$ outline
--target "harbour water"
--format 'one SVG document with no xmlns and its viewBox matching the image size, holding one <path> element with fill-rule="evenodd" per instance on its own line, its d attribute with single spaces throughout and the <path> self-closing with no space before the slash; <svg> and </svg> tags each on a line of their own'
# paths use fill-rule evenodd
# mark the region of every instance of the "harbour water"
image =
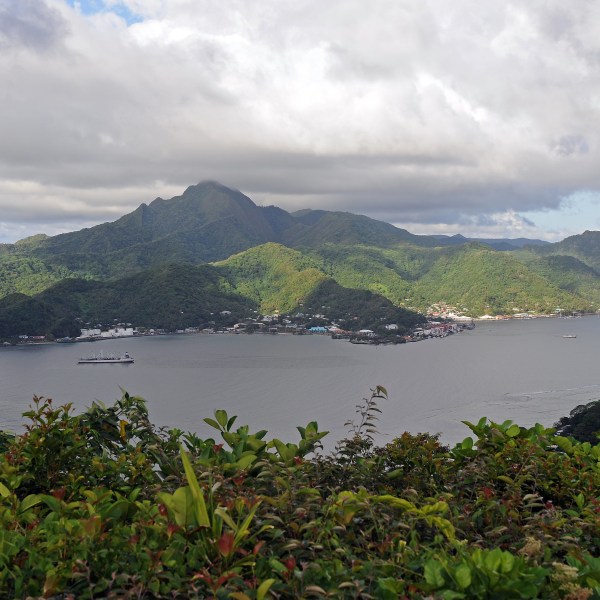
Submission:
<svg viewBox="0 0 600 600">
<path fill-rule="evenodd" d="M 56 404 L 71 402 L 79 412 L 96 400 L 111 404 L 124 390 L 147 399 L 151 419 L 155 424 L 213 435 L 213 431 L 201 421 L 219 407 L 238 416 L 238 423 L 269 430 L 270 435 L 290 441 L 299 439 L 295 427 L 316 419 L 321 429 L 330 430 L 328 449 L 346 434 L 345 422 L 355 418 L 356 405 L 378 384 L 387 387 L 389 399 L 380 403 L 379 442 L 386 442 L 404 431 L 440 433 L 444 442 L 455 443 L 470 434 L 462 420 L 476 421 L 483 415 L 500 422 L 508 418 L 526 427 L 537 422 L 550 426 L 578 405 L 600 397 L 600 317 L 564 319 L 536 319 L 521 321 L 479 322 L 474 330 L 444 338 L 396 346 L 363 346 L 323 336 L 261 335 L 186 335 L 131 338 L 83 344 L 57 344 L 0 348 L 0 429 L 21 430 L 22 416 L 34 395 L 52 398 Z M 101 349 L 106 353 L 130 353 L 136 361 L 131 365 L 77 365 L 81 355 Z"/>
</svg>

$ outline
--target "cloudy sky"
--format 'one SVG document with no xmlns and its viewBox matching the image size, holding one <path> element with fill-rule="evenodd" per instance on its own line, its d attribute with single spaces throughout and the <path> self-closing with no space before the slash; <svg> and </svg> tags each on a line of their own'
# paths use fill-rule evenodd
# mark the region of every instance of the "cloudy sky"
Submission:
<svg viewBox="0 0 600 600">
<path fill-rule="evenodd" d="M 275 204 L 289 210 L 309 207 L 351 211 L 387 221 L 417 233 L 444 233 L 486 237 L 533 237 L 554 240 L 600 226 L 600 0 L 503 0 L 269 0 L 0 0 L 0 241 L 10 242 L 38 232 L 52 234 L 110 221 L 159 196 L 169 198 L 207 178 L 241 190 L 259 204 Z"/>
</svg>

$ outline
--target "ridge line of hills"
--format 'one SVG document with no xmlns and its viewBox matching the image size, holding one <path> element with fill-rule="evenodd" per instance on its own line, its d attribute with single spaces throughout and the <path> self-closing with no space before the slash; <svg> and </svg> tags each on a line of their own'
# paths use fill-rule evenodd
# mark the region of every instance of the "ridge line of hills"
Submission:
<svg viewBox="0 0 600 600">
<path fill-rule="evenodd" d="M 36 235 L 13 244 L 0 244 L 0 337 L 69 332 L 82 323 L 118 320 L 158 327 L 192 326 L 213 321 L 214 314 L 226 309 L 236 317 L 254 311 L 295 311 L 307 303 L 330 308 L 327 318 L 345 317 L 359 323 L 392 318 L 406 325 L 418 321 L 417 313 L 437 304 L 471 316 L 520 312 L 595 311 L 600 307 L 600 232 L 587 231 L 554 244 L 537 240 L 470 240 L 461 236 L 421 236 L 365 216 L 321 210 L 302 210 L 291 214 L 275 206 L 260 207 L 240 192 L 214 182 L 203 182 L 168 200 L 158 198 L 115 221 L 51 237 Z"/>
</svg>

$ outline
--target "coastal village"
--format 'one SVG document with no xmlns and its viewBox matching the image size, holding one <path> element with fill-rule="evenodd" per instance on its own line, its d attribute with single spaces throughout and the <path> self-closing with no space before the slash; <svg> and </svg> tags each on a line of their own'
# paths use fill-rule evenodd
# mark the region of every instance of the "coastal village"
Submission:
<svg viewBox="0 0 600 600">
<path fill-rule="evenodd" d="M 328 321 L 323 314 L 307 314 L 299 312 L 292 315 L 281 315 L 277 312 L 265 315 L 257 313 L 230 325 L 218 326 L 216 322 L 209 327 L 190 327 L 168 331 L 164 329 L 137 327 L 130 323 L 83 325 L 79 336 L 51 339 L 47 336 L 22 334 L 10 341 L 3 341 L 4 345 L 26 344 L 92 342 L 142 336 L 208 334 L 255 334 L 328 335 L 335 339 L 346 339 L 356 343 L 405 343 L 433 337 L 444 337 L 474 325 L 471 318 L 458 322 L 447 320 L 429 320 L 420 327 L 402 335 L 399 333 L 400 327 L 394 323 L 385 323 L 378 326 L 377 331 L 370 329 L 351 330 L 343 327 L 340 321 Z M 220 320 L 230 321 L 232 316 L 231 311 L 225 310 L 219 313 Z"/>
<path fill-rule="evenodd" d="M 131 323 L 99 324 L 82 324 L 80 336 L 50 339 L 45 336 L 22 334 L 16 340 L 5 341 L 3 345 L 26 344 L 92 342 L 122 338 L 173 334 L 178 335 L 207 334 L 236 335 L 240 334 L 301 335 L 327 335 L 335 339 L 347 340 L 352 343 L 365 344 L 399 344 L 433 338 L 442 338 L 474 327 L 474 319 L 457 315 L 440 317 L 431 315 L 421 326 L 406 332 L 396 323 L 380 323 L 376 328 L 355 330 L 344 326 L 343 319 L 329 320 L 322 314 L 314 314 L 298 312 L 290 315 L 281 315 L 277 311 L 272 314 L 255 314 L 228 325 L 218 326 L 217 321 L 232 321 L 232 311 L 222 310 L 210 327 L 189 327 L 172 331 L 160 329 L 137 327 Z"/>
<path fill-rule="evenodd" d="M 400 344 L 420 341 L 433 338 L 442 338 L 474 328 L 477 321 L 482 321 L 545 318 L 568 318 L 582 316 L 582 313 L 566 315 L 559 307 L 551 314 L 538 314 L 527 312 L 516 312 L 511 315 L 484 315 L 477 317 L 464 315 L 454 307 L 442 303 L 432 305 L 427 312 L 426 319 L 422 325 L 407 332 L 401 332 L 398 324 L 392 323 L 378 324 L 377 328 L 355 330 L 343 327 L 343 319 L 328 321 L 325 315 L 298 312 L 292 315 L 281 315 L 276 311 L 271 314 L 259 314 L 256 310 L 253 315 L 228 325 L 218 325 L 217 323 L 236 321 L 230 310 L 221 310 L 209 327 L 189 327 L 168 332 L 166 329 L 137 327 L 130 323 L 84 325 L 79 336 L 54 339 L 41 335 L 22 334 L 12 340 L 3 342 L 4 345 L 54 343 L 92 342 L 142 336 L 172 335 L 213 334 L 327 335 L 335 339 L 347 340 L 357 344 Z"/>
</svg>

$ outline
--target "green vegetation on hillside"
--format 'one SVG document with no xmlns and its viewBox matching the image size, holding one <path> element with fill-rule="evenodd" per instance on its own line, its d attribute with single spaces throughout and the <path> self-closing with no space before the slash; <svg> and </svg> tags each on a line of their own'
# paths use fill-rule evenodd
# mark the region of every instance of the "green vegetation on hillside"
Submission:
<svg viewBox="0 0 600 600">
<path fill-rule="evenodd" d="M 593 269 L 600 274 L 600 231 L 585 231 L 584 233 L 566 238 L 560 242 L 539 247 L 529 247 L 529 250 L 543 256 L 570 256 L 576 258 Z"/>
<path fill-rule="evenodd" d="M 231 325 L 251 312 L 256 306 L 253 302 L 239 295 L 227 290 L 227 284 L 214 268 L 209 266 L 163 265 L 149 270 L 122 278 L 108 281 L 65 280 L 33 298 L 21 295 L 0 300 L 0 337 L 10 337 L 18 335 L 53 335 L 60 337 L 74 334 L 57 332 L 57 326 L 74 328 L 81 328 L 87 323 L 94 325 L 98 323 L 129 322 L 139 326 L 159 328 L 170 330 L 193 326 Z M 223 311 L 230 311 L 231 315 L 219 315 Z"/>
<path fill-rule="evenodd" d="M 529 270 L 545 278 L 559 288 L 586 300 L 595 306 L 600 306 L 600 274 L 592 268 L 576 258 L 568 255 L 552 255 L 545 257 L 540 257 L 530 252 L 520 252 L 513 255 L 524 263 Z"/>
<path fill-rule="evenodd" d="M 539 424 L 527 429 L 508 421 L 467 423 L 473 435 L 451 449 L 443 446 L 435 435 L 402 433 L 381 448 L 372 443 L 376 417 L 387 392 L 379 386 L 360 404 L 348 435 L 331 455 L 314 454 L 325 434 L 314 421 L 298 429 L 299 439 L 287 442 L 236 424 L 236 418 L 219 409 L 205 422 L 214 429 L 214 437 L 157 428 L 150 423 L 144 400 L 126 394 L 112 406 L 95 405 L 78 416 L 70 408 L 37 398 L 26 415 L 27 431 L 16 435 L 0 431 L 0 595 L 9 598 L 203 598 L 264 600 L 268 598 L 373 598 L 381 600 L 404 598 L 592 599 L 600 597 L 600 501 L 600 447 L 559 436 Z"/>
<path fill-rule="evenodd" d="M 321 323 L 316 321 L 312 324 L 327 324 L 334 320 L 342 329 L 356 331 L 365 328 L 373 330 L 380 334 L 385 334 L 385 324 L 398 324 L 398 329 L 395 333 L 406 333 L 412 328 L 424 322 L 425 318 L 419 313 L 398 307 L 382 296 L 366 290 L 344 288 L 333 280 L 329 279 L 320 283 L 310 295 L 305 298 L 302 310 L 312 314 L 317 313 L 321 314 L 325 317 Z"/>
<path fill-rule="evenodd" d="M 356 330 L 366 327 L 377 328 L 377 324 L 397 323 L 401 332 L 420 323 L 424 319 L 414 312 L 397 307 L 381 293 L 374 293 L 360 288 L 354 280 L 347 288 L 328 276 L 319 268 L 318 256 L 308 256 L 280 245 L 270 243 L 244 252 L 216 265 L 225 278 L 229 280 L 236 292 L 257 302 L 264 312 L 278 311 L 283 314 L 298 311 L 303 313 L 323 315 L 322 324 L 328 324 L 335 320 L 345 329 Z"/>
<path fill-rule="evenodd" d="M 344 287 L 363 289 L 382 295 L 397 305 L 410 305 L 413 301 L 413 284 L 431 268 L 437 257 L 445 250 L 439 249 L 425 249 L 412 246 L 400 246 L 392 248 L 382 248 L 360 245 L 351 246 L 327 244 L 307 252 L 319 261 L 323 270 Z M 425 301 L 419 303 L 420 310 L 426 308 Z"/>
<path fill-rule="evenodd" d="M 77 276 L 68 267 L 61 265 L 52 265 L 32 256 L 20 255 L 12 251 L 0 253 L 0 298 L 15 293 L 34 295 L 64 279 Z"/>
<path fill-rule="evenodd" d="M 136 326 L 174 330 L 189 327 L 217 327 L 230 326 L 248 317 L 256 310 L 269 314 L 277 311 L 281 314 L 303 312 L 326 315 L 329 322 L 343 317 L 345 328 L 354 330 L 392 323 L 398 324 L 402 330 L 421 322 L 422 317 L 413 312 L 396 307 L 384 297 L 368 291 L 347 289 L 334 282 L 318 269 L 314 260 L 284 246 L 271 243 L 241 253 L 215 265 L 164 264 L 144 271 L 104 281 L 66 279 L 32 297 L 16 294 L 0 300 L 0 337 L 7 338 L 23 335 L 51 335 L 58 337 L 77 335 L 77 330 L 84 326 L 120 322 L 131 323 Z M 306 311 L 307 306 L 314 306 L 314 310 Z"/>
<path fill-rule="evenodd" d="M 551 313 L 558 307 L 571 310 L 584 307 L 590 308 L 589 304 L 567 292 L 560 289 L 545 278 L 530 271 L 510 253 L 497 252 L 479 244 L 466 244 L 468 245 L 450 249 L 436 261 L 430 270 L 414 286 L 415 296 L 429 300 L 436 299 L 463 308 L 472 315 L 507 313 L 529 311 Z"/>
<path fill-rule="evenodd" d="M 422 310 L 441 303 L 465 310 L 469 315 L 510 314 L 515 311 L 553 312 L 556 308 L 585 311 L 600 309 L 600 232 L 587 232 L 555 244 L 539 245 L 504 253 L 482 244 L 462 243 L 465 239 L 414 235 L 391 225 L 360 215 L 320 210 L 306 210 L 291 214 L 275 206 L 259 207 L 241 193 L 214 182 L 205 182 L 188 188 L 181 196 L 166 200 L 158 198 L 111 223 L 52 237 L 37 235 L 12 245 L 0 245 L 0 298 L 16 292 L 34 296 L 64 279 L 71 278 L 105 281 L 152 270 L 166 264 L 197 265 L 217 261 L 229 280 L 226 289 L 262 306 L 265 311 L 289 311 L 326 278 L 331 278 L 344 288 L 365 290 L 384 297 L 395 305 Z M 502 240 L 489 240 L 503 248 Z"/>
<path fill-rule="evenodd" d="M 274 243 L 268 243 L 233 256 L 226 260 L 215 265 L 232 286 L 236 292 L 251 299 L 258 304 L 263 312 L 270 313 L 277 311 L 287 313 L 297 308 L 316 287 L 320 283 L 326 279 L 326 275 L 318 269 L 316 264 L 311 259 L 304 256 L 299 252 Z"/>
<path fill-rule="evenodd" d="M 472 243 L 459 246 L 436 248 L 418 248 L 414 246 L 401 246 L 393 248 L 378 248 L 363 246 L 345 246 L 328 244 L 307 252 L 319 262 L 322 270 L 346 287 L 366 289 L 384 296 L 395 304 L 425 310 L 434 303 L 443 303 L 454 306 L 473 316 L 486 314 L 510 314 L 523 311 L 552 312 L 559 306 L 566 310 L 590 310 L 600 305 L 600 291 L 594 296 L 593 289 L 600 290 L 600 279 L 589 269 L 574 274 L 568 270 L 570 265 L 555 259 L 546 267 L 537 264 L 551 260 L 534 257 L 527 266 L 512 253 L 499 252 L 481 244 Z"/>
</svg>

